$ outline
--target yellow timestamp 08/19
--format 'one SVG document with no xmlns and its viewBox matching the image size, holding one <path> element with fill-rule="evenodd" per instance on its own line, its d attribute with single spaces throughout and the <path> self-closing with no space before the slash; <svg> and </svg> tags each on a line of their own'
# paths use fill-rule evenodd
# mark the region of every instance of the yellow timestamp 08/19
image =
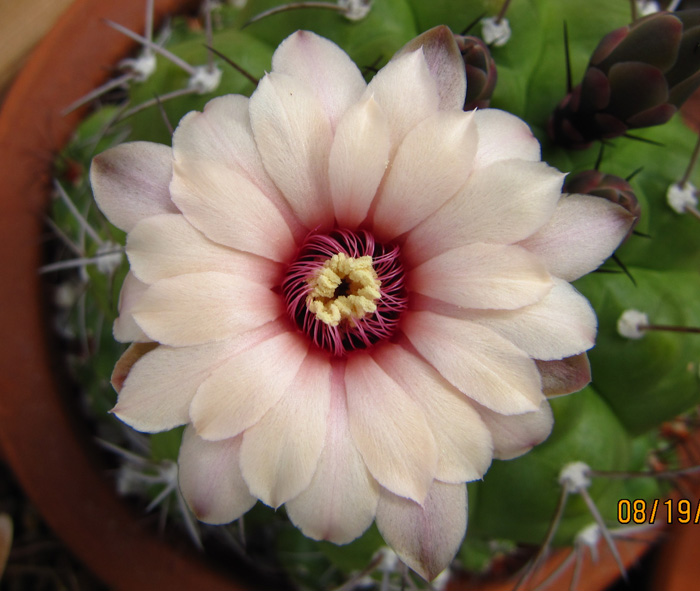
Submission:
<svg viewBox="0 0 700 591">
<path fill-rule="evenodd" d="M 623 499 L 618 500 L 617 511 L 617 521 L 621 524 L 653 524 L 665 516 L 665 523 L 700 524 L 700 500 L 694 503 L 687 499 L 670 499 L 663 501 L 656 499 L 648 501 L 641 499 Z"/>
</svg>

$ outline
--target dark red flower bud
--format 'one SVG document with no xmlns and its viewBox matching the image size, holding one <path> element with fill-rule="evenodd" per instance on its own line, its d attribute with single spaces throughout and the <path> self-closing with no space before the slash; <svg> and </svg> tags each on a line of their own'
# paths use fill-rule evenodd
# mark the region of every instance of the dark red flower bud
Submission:
<svg viewBox="0 0 700 591">
<path fill-rule="evenodd" d="M 487 46 L 481 39 L 471 36 L 454 35 L 465 65 L 467 80 L 467 91 L 464 110 L 472 110 L 476 108 L 488 108 L 497 80 L 497 72 L 495 63 Z"/>
<path fill-rule="evenodd" d="M 568 94 L 556 108 L 548 124 L 548 131 L 552 140 L 560 146 L 572 148 L 586 148 L 595 140 L 617 137 L 632 129 L 662 124 L 669 120 L 680 106 L 700 84 L 700 10 L 688 10 L 675 13 L 659 12 L 638 20 L 630 25 L 611 32 L 602 39 L 592 56 L 581 83 Z"/>
<path fill-rule="evenodd" d="M 641 214 L 641 208 L 631 186 L 627 180 L 614 175 L 601 173 L 597 170 L 588 170 L 568 175 L 564 183 L 563 192 L 574 194 L 585 194 L 599 197 L 620 205 L 632 214 L 635 219 L 626 236 L 625 240 L 630 236 Z"/>
</svg>

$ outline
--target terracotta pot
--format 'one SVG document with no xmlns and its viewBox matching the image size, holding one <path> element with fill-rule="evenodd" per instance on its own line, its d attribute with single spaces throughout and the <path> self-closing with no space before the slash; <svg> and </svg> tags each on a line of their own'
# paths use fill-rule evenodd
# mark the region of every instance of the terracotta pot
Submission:
<svg viewBox="0 0 700 591">
<path fill-rule="evenodd" d="M 41 263 L 41 234 L 48 198 L 53 158 L 81 119 L 80 111 L 64 117 L 59 111 L 107 79 L 109 67 L 135 47 L 130 40 L 100 23 L 100 19 L 110 18 L 135 31 L 142 29 L 144 0 L 77 0 L 40 45 L 10 91 L 0 113 L 0 233 L 0 260 L 4 277 L 1 284 L 0 329 L 3 338 L 0 359 L 0 444 L 4 455 L 24 487 L 50 525 L 91 569 L 112 588 L 131 591 L 166 589 L 170 591 L 201 589 L 212 591 L 255 589 L 250 570 L 239 569 L 234 576 L 222 574 L 193 553 L 178 550 L 156 537 L 114 492 L 112 484 L 106 479 L 89 432 L 77 417 L 78 400 L 68 400 L 49 332 L 38 269 Z M 592 566 L 588 558 L 579 590 L 603 588 L 616 579 L 617 568 L 608 551 L 601 547 L 602 561 Z M 157 16 L 198 4 L 197 0 L 155 0 Z M 630 543 L 621 549 L 628 564 L 639 558 L 644 547 Z M 514 583 L 495 584 L 470 581 L 467 588 L 512 589 Z M 558 552 L 542 570 L 540 578 L 555 569 L 566 553 Z M 549 589 L 568 589 L 568 575 L 561 577 L 562 583 Z"/>
</svg>

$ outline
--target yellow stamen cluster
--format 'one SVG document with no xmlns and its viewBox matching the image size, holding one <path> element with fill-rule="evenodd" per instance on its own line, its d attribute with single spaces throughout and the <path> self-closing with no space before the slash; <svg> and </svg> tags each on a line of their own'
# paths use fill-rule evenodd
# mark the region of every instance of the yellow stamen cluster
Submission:
<svg viewBox="0 0 700 591">
<path fill-rule="evenodd" d="M 318 319 L 331 326 L 338 326 L 341 321 L 359 319 L 376 311 L 376 301 L 381 297 L 380 290 L 381 283 L 372 265 L 372 256 L 353 258 L 339 252 L 327 260 L 314 277 L 309 280 L 311 290 L 305 302 L 310 312 L 314 313 Z M 338 289 L 344 282 L 345 286 L 344 294 L 335 296 Z"/>
</svg>

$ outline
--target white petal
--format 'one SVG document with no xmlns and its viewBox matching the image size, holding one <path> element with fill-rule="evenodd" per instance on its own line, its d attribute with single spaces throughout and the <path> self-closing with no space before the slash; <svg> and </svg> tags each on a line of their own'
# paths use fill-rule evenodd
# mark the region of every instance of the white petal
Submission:
<svg viewBox="0 0 700 591">
<path fill-rule="evenodd" d="M 444 482 L 460 483 L 481 478 L 490 465 L 492 456 L 492 442 L 490 433 L 469 401 L 430 366 L 418 357 L 395 344 L 380 348 L 375 354 L 375 359 L 391 378 L 399 383 L 423 409 L 436 441 L 439 452 L 436 478 Z"/>
<path fill-rule="evenodd" d="M 169 185 L 172 174 L 172 149 L 164 145 L 147 142 L 134 142 L 118 145 L 100 154 L 93 159 L 90 171 L 90 179 L 96 201 L 100 209 L 114 225 L 127 232 L 140 220 L 146 217 L 163 213 L 175 213 L 179 211 L 170 198 Z"/>
<path fill-rule="evenodd" d="M 522 414 L 506 416 L 492 411 L 482 406 L 477 407 L 478 412 L 492 434 L 494 446 L 494 457 L 503 460 L 515 458 L 525 453 L 546 439 L 552 430 L 553 422 L 553 415 L 548 401 L 544 400 L 536 411 Z"/>
<path fill-rule="evenodd" d="M 544 360 L 560 359 L 578 354 L 589 349 L 594 345 L 597 326 L 596 314 L 587 300 L 567 282 L 556 279 L 552 290 L 539 302 L 517 310 L 478 311 L 472 310 L 465 311 L 461 317 L 487 327 L 510 341 L 534 358 Z"/>
<path fill-rule="evenodd" d="M 232 356 L 211 375 L 199 388 L 190 406 L 190 416 L 198 434 L 207 440 L 220 440 L 234 436 L 258 422 L 268 410 L 280 400 L 292 383 L 307 353 L 308 346 L 304 339 L 295 334 L 284 332 Z"/>
<path fill-rule="evenodd" d="M 309 487 L 294 499 L 285 503 L 288 517 L 306 536 L 319 540 L 326 540 L 339 544 L 348 543 L 363 533 L 371 524 L 374 519 L 379 495 L 379 486 L 370 474 L 353 440 L 349 429 L 345 394 L 341 379 L 335 379 L 327 421 L 326 438 L 316 471 Z"/>
<path fill-rule="evenodd" d="M 433 434 L 419 405 L 367 355 L 356 355 L 348 359 L 345 376 L 350 427 L 353 438 L 370 472 L 381 485 L 398 494 L 422 503 L 436 472 L 438 451 Z"/>
<path fill-rule="evenodd" d="M 365 218 L 388 165 L 390 145 L 390 134 L 385 115 L 371 96 L 350 108 L 338 125 L 329 157 L 329 172 L 330 188 L 337 222 L 341 227 L 352 228 L 357 227 Z"/>
<path fill-rule="evenodd" d="M 297 31 L 282 42 L 275 51 L 272 60 L 272 70 L 295 78 L 301 81 L 317 96 L 324 108 L 334 129 L 346 110 L 359 99 L 367 86 L 360 71 L 347 54 L 334 43 L 309 31 Z"/>
<path fill-rule="evenodd" d="M 175 348 L 160 346 L 144 356 L 132 367 L 119 393 L 117 404 L 112 411 L 117 417 L 139 431 L 152 432 L 165 431 L 189 422 L 189 407 L 197 389 L 202 383 L 232 352 L 232 346 L 228 343 L 215 343 L 195 347 Z"/>
<path fill-rule="evenodd" d="M 125 277 L 120 293 L 118 308 L 119 310 L 119 316 L 115 319 L 113 327 L 113 334 L 115 339 L 120 342 L 144 342 L 150 340 L 136 323 L 133 317 L 132 312 L 133 308 L 141 298 L 147 289 L 148 285 L 138 280 L 130 270 Z"/>
<path fill-rule="evenodd" d="M 161 280 L 149 287 L 133 309 L 133 314 L 138 324 L 150 338 L 164 344 L 175 346 L 189 346 L 233 337 L 253 328 L 260 326 L 279 317 L 283 310 L 281 298 L 266 287 L 241 277 L 215 272 L 205 272 L 181 275 Z"/>
<path fill-rule="evenodd" d="M 451 248 L 476 242 L 508 244 L 521 240 L 531 235 L 546 223 L 554 212 L 560 197 L 563 174 L 544 163 L 519 160 L 498 161 L 485 168 L 474 170 L 464 188 L 435 213 L 409 233 L 403 252 L 410 264 L 417 264 Z"/>
<path fill-rule="evenodd" d="M 205 523 L 216 524 L 228 523 L 239 518 L 255 504 L 256 500 L 249 492 L 240 472 L 239 459 L 240 437 L 214 442 L 207 441 L 197 436 L 191 425 L 185 430 L 178 460 L 180 489 L 190 508 L 197 518 Z"/>
<path fill-rule="evenodd" d="M 408 276 L 408 289 L 465 308 L 490 309 L 516 309 L 539 301 L 552 289 L 552 279 L 540 261 L 525 249 L 514 246 L 476 243 L 448 250 L 413 269 Z"/>
<path fill-rule="evenodd" d="M 537 409 L 543 399 L 539 372 L 530 357 L 511 343 L 488 329 L 466 321 L 447 317 L 424 311 L 407 314 L 403 329 L 407 337 L 422 356 L 459 390 L 477 402 L 501 414 L 519 414 Z"/>
<path fill-rule="evenodd" d="M 439 208 L 463 186 L 469 175 L 477 141 L 476 127 L 472 121 L 474 112 L 452 111 L 439 111 L 414 127 L 406 136 L 396 153 L 381 191 L 374 216 L 374 223 L 383 238 L 389 240 L 412 228 Z"/>
<path fill-rule="evenodd" d="M 608 258 L 621 242 L 634 221 L 634 217 L 626 209 L 603 198 L 585 195 L 564 195 L 549 222 L 534 235 L 522 241 L 521 245 L 539 256 L 551 273 L 568 281 L 572 281 L 594 270 Z"/>
<path fill-rule="evenodd" d="M 409 52 L 422 48 L 427 65 L 431 74 L 435 80 L 440 100 L 439 109 L 444 110 L 461 110 L 465 103 L 467 83 L 465 65 L 454 35 L 446 25 L 440 25 L 429 30 L 408 42 L 392 59 L 396 59 Z"/>
<path fill-rule="evenodd" d="M 450 484 L 434 481 L 429 493 L 422 506 L 408 499 L 399 497 L 386 490 L 382 490 L 376 516 L 377 526 L 384 539 L 407 565 L 427 580 L 432 580 L 451 563 L 464 538 L 467 525 L 467 492 L 465 484 Z"/>
<path fill-rule="evenodd" d="M 188 220 L 214 242 L 270 258 L 277 261 L 288 262 L 295 249 L 295 243 L 290 229 L 280 212 L 258 187 L 239 174 L 224 166 L 211 162 L 186 161 L 175 163 L 171 190 L 173 199 Z"/>
<path fill-rule="evenodd" d="M 474 161 L 474 167 L 483 168 L 495 162 L 503 160 L 518 159 L 535 162 L 541 160 L 541 150 L 540 145 L 527 124 L 522 120 L 514 115 L 497 109 L 482 109 L 475 112 L 474 121 L 477 127 L 479 138 L 478 148 Z"/>
<path fill-rule="evenodd" d="M 438 110 L 440 99 L 435 82 L 431 75 L 421 49 L 391 61 L 374 76 L 365 91 L 364 98 L 373 96 L 388 118 L 393 148 L 395 150 L 408 132 L 421 121 L 434 113 Z"/>
<path fill-rule="evenodd" d="M 275 508 L 301 493 L 310 483 L 316 469 L 326 435 L 326 424 L 330 403 L 330 364 L 325 357 L 309 354 L 289 388 L 280 401 L 275 405 L 254 425 L 245 431 L 241 452 L 241 470 L 251 492 L 265 503 Z"/>
<path fill-rule="evenodd" d="M 321 103 L 301 81 L 283 74 L 271 73 L 262 79 L 250 100 L 250 114 L 253 133 L 266 170 L 279 188 L 302 223 L 309 229 L 332 224 L 333 214 L 328 185 L 328 156 L 332 142 L 331 126 Z"/>
<path fill-rule="evenodd" d="M 139 278 L 148 283 L 183 274 L 214 271 L 235 275 L 266 286 L 272 286 L 280 281 L 281 266 L 267 259 L 226 247 L 211 241 L 195 228 L 181 215 L 165 214 L 144 219 L 129 233 L 126 248 L 132 270 Z"/>
</svg>

